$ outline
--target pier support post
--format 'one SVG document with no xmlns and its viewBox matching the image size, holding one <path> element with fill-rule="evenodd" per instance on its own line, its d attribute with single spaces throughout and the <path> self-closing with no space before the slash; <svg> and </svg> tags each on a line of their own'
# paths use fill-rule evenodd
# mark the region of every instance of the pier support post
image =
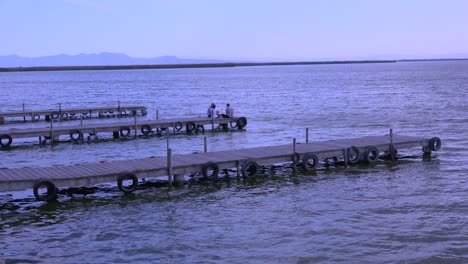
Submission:
<svg viewBox="0 0 468 264">
<path fill-rule="evenodd" d="M 394 129 L 390 128 L 390 144 L 389 148 L 390 156 L 392 162 L 395 161 L 395 153 L 393 143 L 393 130 Z"/>
<path fill-rule="evenodd" d="M 309 142 L 309 128 L 306 128 L 306 144 L 310 143 Z"/>
<path fill-rule="evenodd" d="M 50 122 L 50 136 L 51 144 L 55 143 L 54 142 L 54 138 L 55 139 L 54 137 L 53 130 L 53 122 Z"/>
<path fill-rule="evenodd" d="M 204 153 L 207 153 L 207 138 L 205 135 L 204 140 Z"/>
<path fill-rule="evenodd" d="M 120 107 L 120 101 L 118 101 L 118 108 L 117 106 L 118 116 L 119 118 L 123 116 L 122 115 Z"/>
<path fill-rule="evenodd" d="M 23 113 L 24 115 L 25 108 L 25 104 L 24 103 L 22 105 Z M 26 118 L 23 114 L 23 121 L 26 122 Z"/>
<path fill-rule="evenodd" d="M 296 138 L 293 138 L 293 153 L 296 153 Z"/>
<path fill-rule="evenodd" d="M 172 149 L 168 148 L 167 151 L 167 168 L 168 176 L 169 188 L 172 189 L 172 181 L 173 183 L 172 176 Z"/>
<path fill-rule="evenodd" d="M 347 149 L 343 149 L 344 161 L 345 167 L 349 166 L 348 165 L 348 151 Z"/>
<path fill-rule="evenodd" d="M 134 132 L 135 130 L 134 138 L 137 139 L 137 115 L 134 115 Z"/>
<path fill-rule="evenodd" d="M 61 106 L 61 103 L 58 103 L 59 107 L 59 120 L 62 120 Z"/>
<path fill-rule="evenodd" d="M 156 120 L 159 120 L 159 112 L 160 111 L 156 110 Z"/>
</svg>

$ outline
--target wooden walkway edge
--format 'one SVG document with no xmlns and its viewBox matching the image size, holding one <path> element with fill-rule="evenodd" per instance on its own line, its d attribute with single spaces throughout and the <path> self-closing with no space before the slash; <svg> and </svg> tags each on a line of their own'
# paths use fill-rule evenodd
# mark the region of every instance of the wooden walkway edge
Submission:
<svg viewBox="0 0 468 264">
<path fill-rule="evenodd" d="M 14 140 L 20 138 L 31 138 L 35 137 L 47 139 L 58 142 L 58 136 L 67 135 L 73 141 L 85 141 L 84 133 L 88 134 L 96 139 L 98 133 L 110 132 L 115 133 L 114 138 L 123 137 L 121 138 L 133 137 L 137 137 L 139 133 L 145 136 L 151 135 L 154 128 L 160 135 L 162 130 L 167 131 L 167 129 L 172 128 L 174 134 L 179 131 L 183 131 L 189 134 L 195 133 L 204 130 L 204 125 L 210 125 L 213 130 L 215 125 L 222 125 L 224 130 L 228 130 L 228 127 L 240 129 L 244 128 L 247 124 L 247 120 L 245 117 L 231 118 L 216 118 L 216 119 L 200 117 L 172 119 L 148 120 L 137 120 L 135 116 L 134 121 L 100 123 L 75 125 L 71 126 L 58 126 L 54 127 L 51 122 L 50 127 L 34 128 L 13 128 L 6 130 L 0 130 L 0 147 L 10 147 Z"/>
<path fill-rule="evenodd" d="M 240 169 L 244 173 L 248 162 L 260 165 L 267 165 L 292 162 L 309 166 L 307 162 L 313 156 L 320 160 L 332 157 L 342 157 L 346 163 L 355 160 L 365 160 L 370 159 L 370 153 L 366 152 L 371 149 L 376 149 L 377 155 L 382 152 L 390 152 L 399 149 L 422 147 L 425 153 L 439 150 L 441 146 L 440 139 L 435 137 L 428 139 L 400 135 L 370 136 L 365 137 L 296 144 L 283 145 L 201 153 L 163 156 L 132 160 L 114 161 L 99 163 L 89 163 L 77 165 L 27 168 L 0 169 L 0 191 L 8 191 L 34 188 L 38 180 L 46 180 L 52 182 L 59 187 L 67 187 L 93 185 L 105 182 L 115 182 L 124 174 L 134 175 L 138 178 L 148 178 L 161 176 L 180 175 L 199 172 L 207 169 L 207 164 L 216 164 L 209 168 L 216 169 L 237 168 L 238 174 Z M 357 150 L 357 157 L 352 158 L 352 149 Z"/>
<path fill-rule="evenodd" d="M 116 117 L 121 117 L 138 115 L 145 116 L 147 115 L 147 109 L 145 106 L 123 105 L 119 104 L 115 106 L 89 107 L 77 108 L 64 108 L 41 110 L 40 109 L 34 110 L 25 110 L 23 104 L 23 110 L 4 112 L 0 112 L 0 125 L 5 124 L 8 118 L 23 118 L 23 122 L 29 121 L 36 122 L 43 120 L 44 121 L 61 121 L 84 118 L 82 119 L 93 118 Z"/>
</svg>

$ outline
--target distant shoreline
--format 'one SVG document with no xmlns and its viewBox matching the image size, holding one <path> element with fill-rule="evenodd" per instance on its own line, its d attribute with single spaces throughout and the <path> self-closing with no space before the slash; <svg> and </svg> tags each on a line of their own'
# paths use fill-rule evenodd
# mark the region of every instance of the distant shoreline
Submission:
<svg viewBox="0 0 468 264">
<path fill-rule="evenodd" d="M 113 65 L 91 66 L 45 66 L 23 67 L 8 67 L 0 68 L 0 72 L 11 72 L 34 71 L 59 71 L 104 70 L 116 70 L 139 69 L 164 69 L 187 68 L 211 68 L 234 67 L 261 66 L 273 66 L 296 65 L 305 65 L 328 64 L 349 64 L 372 63 L 395 63 L 395 60 L 364 60 L 362 61 L 327 61 L 305 62 L 274 62 L 230 63 L 211 63 L 189 64 L 162 64 L 140 65 Z"/>
<path fill-rule="evenodd" d="M 468 59 L 407 59 L 403 60 L 364 60 L 342 61 L 315 61 L 293 62 L 250 62 L 242 63 L 211 63 L 189 64 L 162 64 L 140 65 L 113 65 L 91 66 L 45 66 L 23 67 L 0 67 L 0 72 L 15 72 L 38 71 L 73 71 L 96 70 L 116 70 L 139 69 L 165 69 L 188 68 L 211 68 L 234 67 L 263 66 L 276 66 L 299 65 L 312 65 L 335 64 L 359 64 L 382 63 L 386 63 L 426 61 L 439 61 L 462 60 L 468 60 Z"/>
</svg>

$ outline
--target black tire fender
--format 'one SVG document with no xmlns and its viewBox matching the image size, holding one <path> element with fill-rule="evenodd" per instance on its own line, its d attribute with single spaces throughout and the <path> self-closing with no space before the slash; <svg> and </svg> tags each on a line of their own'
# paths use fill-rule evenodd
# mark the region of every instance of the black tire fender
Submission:
<svg viewBox="0 0 468 264">
<path fill-rule="evenodd" d="M 70 131 L 69 135 L 72 141 L 76 142 L 83 139 L 83 133 L 79 130 L 74 130 Z"/>
<path fill-rule="evenodd" d="M 35 113 L 32 117 L 32 121 L 34 121 L 35 122 L 40 120 L 40 115 L 36 114 Z"/>
<path fill-rule="evenodd" d="M 130 136 L 131 131 L 129 127 L 121 127 L 119 131 L 120 135 L 120 136 L 125 138 L 129 136 Z"/>
<path fill-rule="evenodd" d="M 233 128 L 237 128 L 237 122 L 233 120 L 231 120 L 230 123 L 230 127 Z"/>
<path fill-rule="evenodd" d="M 193 122 L 188 122 L 186 125 L 186 129 L 187 133 L 191 134 L 196 132 L 197 128 L 196 124 Z"/>
<path fill-rule="evenodd" d="M 315 154 L 311 153 L 305 153 L 302 160 L 302 164 L 305 170 L 309 172 L 312 171 L 316 170 L 316 169 L 318 166 L 319 160 L 317 156 Z"/>
<path fill-rule="evenodd" d="M 197 128 L 197 133 L 204 133 L 205 131 L 205 129 L 203 125 L 198 125 Z"/>
<path fill-rule="evenodd" d="M 358 162 L 359 162 L 360 158 L 360 153 L 361 155 L 359 148 L 355 146 L 351 146 L 351 147 L 347 149 L 347 159 L 349 163 L 354 164 Z"/>
<path fill-rule="evenodd" d="M 373 163 L 377 161 L 379 158 L 379 151 L 376 146 L 372 146 L 367 148 L 366 149 L 364 152 L 364 157 L 365 161 L 369 163 Z"/>
<path fill-rule="evenodd" d="M 119 175 L 117 180 L 118 188 L 125 193 L 130 193 L 136 190 L 138 186 L 138 178 L 135 174 L 131 173 L 125 173 L 120 175 Z M 132 180 L 132 184 L 128 186 L 126 186 L 122 183 L 126 180 Z"/>
<path fill-rule="evenodd" d="M 57 119 L 59 118 L 59 113 L 57 112 L 52 112 L 51 117 L 51 118 L 56 120 Z"/>
<path fill-rule="evenodd" d="M 214 179 L 218 178 L 219 171 L 219 167 L 216 163 L 212 162 L 208 162 L 202 165 L 202 174 L 204 178 L 207 178 Z M 211 170 L 213 171 L 211 175 L 209 175 L 209 171 Z"/>
<path fill-rule="evenodd" d="M 3 147 L 9 147 L 12 143 L 12 138 L 11 136 L 7 134 L 4 134 L 0 136 L 0 145 Z M 6 144 L 5 142 L 6 139 Z"/>
<path fill-rule="evenodd" d="M 239 129 L 243 129 L 247 124 L 247 119 L 245 117 L 241 117 L 239 118 L 238 118 L 236 122 L 238 130 Z"/>
<path fill-rule="evenodd" d="M 175 132 L 176 131 L 180 131 L 182 129 L 183 125 L 181 122 L 176 122 L 174 125 Z"/>
<path fill-rule="evenodd" d="M 258 163 L 252 160 L 246 160 L 243 164 L 241 168 L 241 172 L 243 177 L 253 177 L 259 174 L 259 167 Z"/>
<path fill-rule="evenodd" d="M 152 129 L 150 125 L 143 125 L 141 128 L 141 133 L 146 136 L 148 136 L 152 131 Z"/>
<path fill-rule="evenodd" d="M 40 201 L 45 201 L 49 202 L 57 199 L 57 188 L 53 182 L 49 180 L 40 180 L 36 181 L 33 187 L 33 192 L 36 199 Z M 45 187 L 47 190 L 46 194 L 41 194 L 39 193 L 39 189 Z"/>
<path fill-rule="evenodd" d="M 69 116 L 68 113 L 62 113 L 61 116 L 62 120 L 68 120 Z"/>
<path fill-rule="evenodd" d="M 434 137 L 429 140 L 429 148 L 433 151 L 437 151 L 441 149 L 442 145 L 441 139 L 438 137 Z"/>
</svg>

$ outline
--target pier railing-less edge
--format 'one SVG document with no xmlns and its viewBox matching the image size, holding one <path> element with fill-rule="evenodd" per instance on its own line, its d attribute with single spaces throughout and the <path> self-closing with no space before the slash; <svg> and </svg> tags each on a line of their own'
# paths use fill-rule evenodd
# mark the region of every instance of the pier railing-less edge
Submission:
<svg viewBox="0 0 468 264">
<path fill-rule="evenodd" d="M 154 157 L 135 160 L 116 161 L 65 166 L 56 166 L 45 168 L 32 168 L 0 169 L 0 191 L 9 191 L 33 188 L 34 195 L 38 200 L 51 201 L 57 198 L 58 187 L 70 187 L 91 185 L 106 182 L 117 182 L 119 189 L 126 193 L 135 191 L 139 183 L 139 179 L 164 176 L 168 177 L 169 186 L 183 186 L 185 174 L 201 173 L 202 177 L 210 179 L 217 179 L 221 170 L 234 168 L 238 177 L 255 177 L 259 172 L 261 166 L 279 163 L 291 163 L 293 168 L 299 168 L 307 172 L 315 172 L 319 166 L 321 161 L 330 160 L 339 161 L 346 166 L 361 162 L 372 163 L 382 160 L 395 160 L 397 156 L 397 150 L 420 147 L 426 157 L 433 152 L 441 149 L 442 143 L 439 137 L 423 138 L 399 135 L 394 135 L 392 129 L 388 135 L 380 136 L 368 136 L 357 138 L 330 140 L 315 142 L 309 142 L 307 129 L 306 142 L 301 144 L 294 139 L 292 144 L 221 151 L 207 152 L 206 137 L 204 141 L 204 152 L 188 154 L 174 154 L 172 149 L 168 148 L 166 156 Z"/>
</svg>

